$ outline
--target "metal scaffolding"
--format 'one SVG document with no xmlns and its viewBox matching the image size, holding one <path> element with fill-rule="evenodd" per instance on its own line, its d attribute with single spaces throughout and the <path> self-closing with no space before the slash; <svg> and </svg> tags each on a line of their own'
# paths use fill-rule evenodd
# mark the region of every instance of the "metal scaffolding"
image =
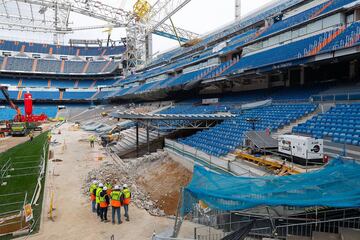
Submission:
<svg viewBox="0 0 360 240">
<path fill-rule="evenodd" d="M 146 60 L 152 56 L 152 50 L 151 46 L 152 42 L 151 34 L 155 34 L 174 39 L 180 39 L 180 41 L 185 41 L 197 37 L 196 33 L 180 28 L 176 28 L 164 22 L 192 0 L 157 0 L 149 9 L 145 18 L 139 19 L 134 12 L 128 11 L 105 4 L 101 1 L 91 0 L 0 0 L 0 29 L 20 31 L 51 33 L 54 35 L 54 43 L 59 44 L 60 37 L 76 31 L 100 28 L 125 28 L 127 33 L 126 42 L 127 50 L 124 56 L 124 60 L 128 63 L 126 69 L 131 70 L 142 67 Z M 70 13 L 76 13 L 106 22 L 106 24 L 97 26 L 89 26 L 71 27 Z"/>
</svg>

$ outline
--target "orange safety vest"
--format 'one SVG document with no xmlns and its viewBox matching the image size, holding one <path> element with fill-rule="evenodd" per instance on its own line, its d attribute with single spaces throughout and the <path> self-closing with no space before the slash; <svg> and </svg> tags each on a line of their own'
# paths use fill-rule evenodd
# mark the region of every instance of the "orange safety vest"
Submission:
<svg viewBox="0 0 360 240">
<path fill-rule="evenodd" d="M 106 197 L 105 199 L 106 193 L 102 198 L 100 195 L 99 199 L 100 197 L 100 208 L 104 208 L 108 206 L 107 202 L 106 201 Z"/>
<path fill-rule="evenodd" d="M 118 191 L 114 190 L 114 192 L 113 190 L 110 196 L 111 196 L 111 205 L 114 207 L 120 207 L 121 205 L 120 199 L 121 193 L 122 192 Z"/>
<path fill-rule="evenodd" d="M 90 187 L 89 192 L 90 190 L 90 199 L 91 201 L 95 201 L 96 199 L 96 197 L 94 193 L 92 192 L 98 187 L 94 184 L 93 183 Z"/>
<path fill-rule="evenodd" d="M 123 204 L 125 205 L 129 205 L 130 203 L 131 198 L 131 194 L 129 189 L 125 188 L 122 192 L 124 195 L 124 199 Z"/>
</svg>

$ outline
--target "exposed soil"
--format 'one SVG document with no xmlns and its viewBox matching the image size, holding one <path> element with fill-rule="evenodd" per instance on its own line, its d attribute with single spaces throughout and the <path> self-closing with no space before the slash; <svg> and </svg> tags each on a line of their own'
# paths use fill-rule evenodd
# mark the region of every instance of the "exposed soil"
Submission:
<svg viewBox="0 0 360 240">
<path fill-rule="evenodd" d="M 177 210 L 180 188 L 186 186 L 191 179 L 192 173 L 178 163 L 171 160 L 165 161 L 158 161 L 152 164 L 147 168 L 143 169 L 138 175 L 142 176 L 137 179 L 137 184 L 143 187 L 146 192 L 148 192 L 152 200 L 157 203 L 158 207 L 164 211 L 168 215 L 175 215 Z"/>
</svg>

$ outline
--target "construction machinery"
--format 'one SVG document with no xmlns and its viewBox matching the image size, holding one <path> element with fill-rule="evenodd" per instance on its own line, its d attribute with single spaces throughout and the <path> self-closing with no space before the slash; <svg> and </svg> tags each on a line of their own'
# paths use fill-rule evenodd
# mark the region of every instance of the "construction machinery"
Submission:
<svg viewBox="0 0 360 240">
<path fill-rule="evenodd" d="M 110 145 L 108 144 L 115 143 L 120 140 L 121 136 L 120 131 L 122 130 L 117 126 L 112 129 L 112 130 L 105 134 L 100 135 L 101 141 L 102 146 L 105 147 Z"/>
<path fill-rule="evenodd" d="M 9 104 L 12 109 L 16 110 L 16 114 L 13 120 L 15 122 L 45 122 L 48 118 L 45 114 L 35 115 L 33 113 L 33 107 L 32 96 L 29 92 L 24 94 L 24 103 L 25 113 L 26 114 L 22 115 L 20 108 L 12 101 L 8 92 L 8 86 L 0 86 L 0 89 L 6 100 Z"/>
<path fill-rule="evenodd" d="M 4 128 L 1 129 L 1 132 L 4 133 L 9 132 L 13 136 L 24 136 L 28 134 L 32 130 L 36 131 L 40 131 L 43 129 L 38 125 L 42 122 L 44 122 L 49 118 L 45 114 L 35 115 L 33 113 L 32 95 L 29 93 L 24 93 L 24 102 L 25 114 L 23 115 L 19 107 L 12 101 L 8 92 L 8 86 L 0 86 L 0 89 L 10 107 L 16 111 L 16 114 L 11 122 L 6 124 Z"/>
</svg>

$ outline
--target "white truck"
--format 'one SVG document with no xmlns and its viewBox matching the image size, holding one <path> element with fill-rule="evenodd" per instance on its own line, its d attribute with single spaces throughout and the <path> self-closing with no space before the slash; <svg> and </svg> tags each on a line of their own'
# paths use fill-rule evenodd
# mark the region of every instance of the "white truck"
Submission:
<svg viewBox="0 0 360 240">
<path fill-rule="evenodd" d="M 287 155 L 289 159 L 293 159 L 295 163 L 305 164 L 307 159 L 309 164 L 316 163 L 322 163 L 324 155 L 323 152 L 323 140 L 304 136 L 292 135 L 280 135 L 278 138 L 278 152 Z"/>
</svg>

